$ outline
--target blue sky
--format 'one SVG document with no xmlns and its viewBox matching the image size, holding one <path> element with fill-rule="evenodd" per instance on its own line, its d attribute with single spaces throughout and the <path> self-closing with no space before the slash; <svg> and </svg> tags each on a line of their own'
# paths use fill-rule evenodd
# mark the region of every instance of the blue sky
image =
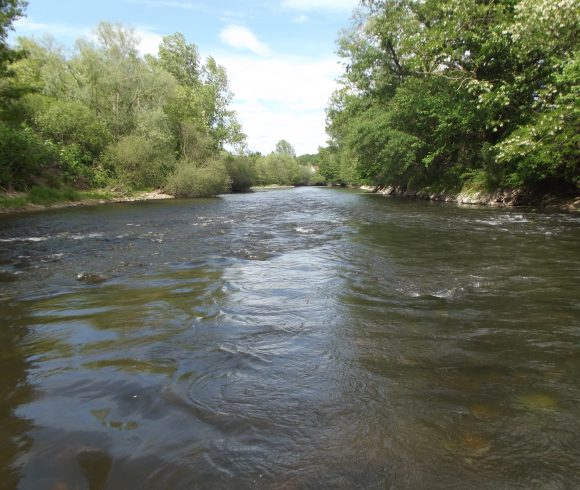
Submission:
<svg viewBox="0 0 580 490">
<path fill-rule="evenodd" d="M 249 149 L 269 153 L 279 139 L 288 139 L 300 154 L 314 152 L 327 140 L 324 132 L 325 108 L 341 71 L 337 58 L 335 41 L 340 28 L 348 26 L 356 0 L 276 0 L 268 1 L 200 0 L 105 0 L 80 2 L 76 0 L 28 0 L 27 17 L 16 22 L 14 36 L 32 36 L 38 38 L 48 33 L 63 45 L 72 47 L 76 38 L 90 36 L 99 21 L 113 22 L 133 27 L 141 39 L 141 51 L 155 54 L 162 36 L 178 32 L 183 33 L 189 43 L 197 44 L 203 56 L 213 55 L 226 68 L 235 97 L 232 105 L 247 135 Z"/>
</svg>

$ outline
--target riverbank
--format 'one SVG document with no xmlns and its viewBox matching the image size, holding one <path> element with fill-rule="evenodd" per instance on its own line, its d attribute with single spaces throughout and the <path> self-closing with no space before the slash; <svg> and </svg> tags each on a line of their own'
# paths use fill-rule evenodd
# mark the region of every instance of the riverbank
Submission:
<svg viewBox="0 0 580 490">
<path fill-rule="evenodd" d="M 143 191 L 132 193 L 127 193 L 111 190 L 99 190 L 86 192 L 78 191 L 73 191 L 69 195 L 65 192 L 60 194 L 55 195 L 49 194 L 48 196 L 40 195 L 36 196 L 31 193 L 4 193 L 0 195 L 0 214 L 10 214 L 14 213 L 42 211 L 49 209 L 54 209 L 83 206 L 91 206 L 101 204 L 166 199 L 173 199 L 173 196 L 166 194 L 159 190 Z"/>
<path fill-rule="evenodd" d="M 392 186 L 384 187 L 361 186 L 362 191 L 373 193 L 378 193 L 384 196 L 388 196 L 419 199 L 455 203 L 463 205 L 481 205 L 495 207 L 517 207 L 521 206 L 538 208 L 547 211 L 580 213 L 580 195 L 563 195 L 548 193 L 540 193 L 525 189 L 499 190 L 494 192 L 472 191 L 463 190 L 459 193 L 445 190 L 438 192 L 429 189 L 413 190 Z"/>
</svg>

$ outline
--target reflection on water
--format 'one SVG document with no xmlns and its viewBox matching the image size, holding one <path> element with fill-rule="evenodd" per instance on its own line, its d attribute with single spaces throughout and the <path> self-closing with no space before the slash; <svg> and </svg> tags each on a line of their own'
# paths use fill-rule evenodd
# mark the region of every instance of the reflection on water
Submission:
<svg viewBox="0 0 580 490">
<path fill-rule="evenodd" d="M 579 219 L 573 216 L 472 208 L 382 198 L 349 191 L 305 188 L 203 200 L 124 204 L 6 217 L 0 219 L 1 402 L 0 480 L 9 488 L 531 488 L 569 488 L 580 485 L 579 403 L 580 391 Z M 76 280 L 82 273 L 99 281 Z"/>
</svg>

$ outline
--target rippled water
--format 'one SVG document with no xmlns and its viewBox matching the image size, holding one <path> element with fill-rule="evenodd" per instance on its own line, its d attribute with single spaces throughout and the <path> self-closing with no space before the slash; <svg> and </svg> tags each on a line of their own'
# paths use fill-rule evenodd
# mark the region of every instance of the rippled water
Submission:
<svg viewBox="0 0 580 490">
<path fill-rule="evenodd" d="M 29 489 L 224 488 L 398 488 L 563 488 L 580 486 L 580 220 L 577 216 L 478 208 L 393 199 L 331 189 L 305 188 L 229 196 L 213 200 L 136 203 L 70 209 L 0 218 L 0 487 Z"/>
</svg>

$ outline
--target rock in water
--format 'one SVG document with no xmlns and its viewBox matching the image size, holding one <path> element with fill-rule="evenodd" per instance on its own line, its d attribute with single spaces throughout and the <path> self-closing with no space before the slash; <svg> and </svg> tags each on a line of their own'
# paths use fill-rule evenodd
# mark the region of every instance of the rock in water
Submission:
<svg viewBox="0 0 580 490">
<path fill-rule="evenodd" d="M 76 280 L 81 281 L 90 284 L 98 284 L 103 282 L 109 279 L 104 275 L 97 273 L 82 272 L 77 274 Z"/>
</svg>

